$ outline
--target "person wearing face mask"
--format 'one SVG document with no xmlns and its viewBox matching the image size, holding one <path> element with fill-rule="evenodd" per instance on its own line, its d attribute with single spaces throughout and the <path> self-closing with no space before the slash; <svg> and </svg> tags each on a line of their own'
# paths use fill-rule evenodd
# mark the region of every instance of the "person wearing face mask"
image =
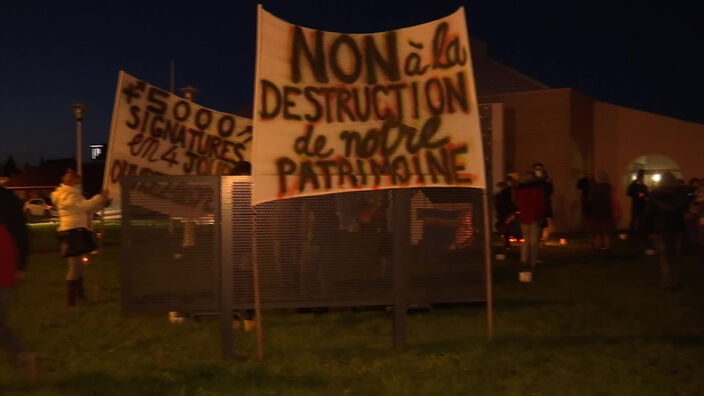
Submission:
<svg viewBox="0 0 704 396">
<path fill-rule="evenodd" d="M 543 194 L 545 201 L 545 215 L 540 225 L 541 229 L 541 244 L 543 244 L 549 237 L 550 232 L 552 228 L 553 209 L 552 206 L 552 195 L 554 191 L 552 180 L 549 176 L 542 163 L 537 162 L 533 164 L 532 169 L 537 180 L 543 189 Z"/>
<path fill-rule="evenodd" d="M 545 204 L 544 189 L 541 183 L 537 178 L 535 172 L 527 169 L 518 187 L 516 193 L 516 199 L 522 236 L 525 240 L 521 247 L 521 256 L 520 260 L 522 265 L 529 265 L 533 270 L 539 262 L 538 258 L 538 254 L 540 239 L 540 225 L 545 215 Z"/>
<path fill-rule="evenodd" d="M 92 214 L 107 206 L 110 197 L 109 190 L 105 190 L 89 199 L 84 198 L 81 183 L 81 176 L 70 168 L 62 178 L 62 184 L 50 195 L 57 209 L 59 218 L 59 225 L 58 230 L 62 256 L 66 258 L 68 266 L 66 277 L 66 302 L 69 307 L 75 305 L 77 300 L 86 300 L 83 282 L 81 256 L 95 249 L 92 239 L 91 223 Z"/>
</svg>

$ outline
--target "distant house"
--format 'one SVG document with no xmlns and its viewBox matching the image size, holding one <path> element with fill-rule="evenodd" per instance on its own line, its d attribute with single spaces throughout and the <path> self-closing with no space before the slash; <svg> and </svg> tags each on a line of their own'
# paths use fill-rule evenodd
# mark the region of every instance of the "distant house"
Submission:
<svg viewBox="0 0 704 396">
<path fill-rule="evenodd" d="M 76 163 L 74 159 L 58 159 L 45 161 L 42 165 L 28 168 L 8 179 L 3 186 L 13 191 L 20 199 L 25 200 L 35 198 L 43 198 L 50 202 L 50 193 L 60 184 L 61 178 L 68 168 L 75 169 Z M 90 162 L 83 164 L 83 190 L 86 195 L 92 195 L 101 191 L 104 168 L 104 162 Z"/>
</svg>

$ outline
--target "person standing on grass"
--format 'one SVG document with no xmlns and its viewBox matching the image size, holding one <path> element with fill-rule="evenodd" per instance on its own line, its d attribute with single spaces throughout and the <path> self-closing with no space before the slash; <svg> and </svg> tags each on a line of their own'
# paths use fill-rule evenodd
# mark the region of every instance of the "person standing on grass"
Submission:
<svg viewBox="0 0 704 396">
<path fill-rule="evenodd" d="M 671 172 L 667 172 L 663 175 L 659 186 L 651 192 L 645 214 L 645 221 L 646 229 L 652 240 L 659 257 L 659 264 L 661 271 L 662 286 L 669 289 L 674 289 L 680 286 L 679 270 L 684 233 L 684 217 L 688 202 L 685 189 L 677 183 L 675 176 Z"/>
<path fill-rule="evenodd" d="M 68 266 L 66 277 L 66 305 L 71 306 L 75 305 L 77 300 L 86 300 L 83 282 L 81 256 L 90 251 L 82 251 L 83 236 L 92 234 L 91 228 L 92 214 L 107 206 L 110 195 L 107 189 L 89 199 L 84 198 L 81 186 L 81 176 L 70 168 L 62 178 L 62 183 L 51 195 L 52 200 L 58 211 L 59 221 L 58 231 L 60 235 L 62 256 L 66 258 Z"/>
<path fill-rule="evenodd" d="M 596 182 L 591 188 L 587 200 L 588 216 L 591 222 L 592 232 L 592 245 L 594 249 L 607 253 L 611 251 L 611 235 L 615 228 L 615 223 L 621 216 L 621 210 L 617 200 L 615 199 L 613 186 L 609 183 L 608 176 L 605 171 L 599 171 L 596 178 Z"/>
<path fill-rule="evenodd" d="M 29 232 L 25 220 L 20 200 L 10 191 L 0 186 L 0 346 L 8 353 L 11 360 L 22 370 L 26 379 L 35 380 L 37 376 L 36 355 L 32 352 L 26 351 L 10 330 L 7 324 L 8 303 L 13 289 L 17 286 L 18 280 L 22 278 L 25 271 L 29 247 Z"/>
<path fill-rule="evenodd" d="M 496 228 L 500 235 L 504 240 L 505 247 L 510 249 L 511 245 L 509 240 L 512 235 L 510 228 L 512 228 L 510 224 L 515 216 L 516 210 L 517 210 L 514 199 L 515 181 L 509 175 L 506 180 L 497 184 L 500 190 L 495 196 L 495 200 L 494 200 L 497 217 L 496 222 Z"/>
<path fill-rule="evenodd" d="M 591 189 L 595 182 L 594 174 L 588 173 L 577 181 L 576 187 L 580 192 L 580 204 L 582 217 L 584 223 L 586 223 L 588 208 L 588 199 Z"/>
<path fill-rule="evenodd" d="M 552 180 L 541 162 L 535 162 L 532 167 L 536 180 L 539 182 L 543 190 L 543 194 L 545 202 L 545 213 L 540 223 L 540 245 L 544 244 L 549 238 L 552 227 L 553 210 L 552 205 L 552 197 L 554 190 L 554 188 Z"/>
<path fill-rule="evenodd" d="M 689 199 L 690 202 L 689 207 L 689 214 L 693 221 L 696 227 L 695 237 L 700 261 L 700 271 L 704 271 L 704 183 L 701 183 L 701 178 L 699 183 Z"/>
<path fill-rule="evenodd" d="M 688 210 L 685 216 L 685 246 L 687 247 L 686 251 L 696 251 L 698 244 L 698 227 L 699 217 L 696 213 L 696 195 L 701 182 L 699 178 L 694 177 L 689 180 L 686 189 L 688 207 L 692 210 Z"/>
<path fill-rule="evenodd" d="M 631 200 L 631 212 L 630 229 L 631 233 L 636 234 L 642 233 L 643 229 L 643 218 L 645 211 L 649 192 L 647 187 L 644 183 L 644 170 L 641 169 L 637 172 L 636 179 L 631 182 L 627 191 L 627 195 Z"/>
<path fill-rule="evenodd" d="M 546 214 L 546 202 L 543 183 L 538 179 L 534 171 L 530 170 L 525 172 L 524 177 L 519 184 L 517 189 L 516 198 L 519 215 L 519 220 L 524 242 L 521 246 L 521 264 L 530 266 L 533 270 L 538 262 L 538 251 L 540 243 L 541 233 L 541 224 Z"/>
</svg>

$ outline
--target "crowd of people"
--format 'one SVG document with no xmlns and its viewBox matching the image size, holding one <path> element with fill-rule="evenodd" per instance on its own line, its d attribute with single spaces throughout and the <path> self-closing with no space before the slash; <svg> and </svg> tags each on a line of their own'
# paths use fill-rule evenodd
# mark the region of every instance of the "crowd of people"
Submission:
<svg viewBox="0 0 704 396">
<path fill-rule="evenodd" d="M 684 250 L 697 251 L 704 267 L 704 179 L 693 178 L 687 183 L 677 179 L 672 172 L 665 172 L 651 190 L 645 182 L 645 172 L 640 170 L 629 185 L 626 193 L 631 202 L 629 225 L 630 237 L 643 243 L 647 251 L 653 251 L 658 257 L 663 288 L 676 289 L 681 286 L 680 267 L 680 258 Z M 499 190 L 495 197 L 496 227 L 507 248 L 520 240 L 521 264 L 534 268 L 540 261 L 538 253 L 540 246 L 550 234 L 553 214 L 551 200 L 553 184 L 542 164 L 536 162 L 531 169 L 524 172 L 519 181 L 511 175 L 498 184 Z M 588 234 L 592 248 L 599 253 L 607 255 L 611 252 L 613 238 L 623 214 L 619 198 L 605 171 L 598 171 L 595 175 L 590 173 L 577 180 L 576 187 L 580 192 L 581 213 L 584 227 Z"/>
<path fill-rule="evenodd" d="M 627 193 L 631 200 L 631 212 L 630 231 L 633 236 L 643 239 L 653 247 L 658 254 L 663 286 L 670 289 L 678 289 L 681 285 L 680 260 L 684 250 L 698 250 L 700 261 L 704 265 L 704 184 L 701 179 L 693 178 L 687 184 L 670 172 L 665 172 L 656 187 L 650 190 L 644 182 L 644 171 L 639 171 L 635 179 L 629 186 Z"/>
<path fill-rule="evenodd" d="M 553 183 L 542 163 L 537 162 L 517 180 L 510 176 L 503 182 L 499 184 L 500 190 L 495 198 L 495 203 L 497 215 L 497 228 L 502 236 L 506 247 L 510 248 L 513 241 L 522 239 L 520 259 L 522 264 L 534 268 L 540 261 L 538 253 L 540 245 L 548 239 L 552 225 L 553 212 L 552 205 Z"/>
</svg>

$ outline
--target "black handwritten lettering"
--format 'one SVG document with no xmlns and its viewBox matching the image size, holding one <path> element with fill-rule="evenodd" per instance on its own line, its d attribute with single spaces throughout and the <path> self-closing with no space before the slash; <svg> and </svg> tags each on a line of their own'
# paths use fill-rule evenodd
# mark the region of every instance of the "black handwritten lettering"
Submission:
<svg viewBox="0 0 704 396">
<path fill-rule="evenodd" d="M 304 96 L 315 109 L 315 113 L 311 114 L 310 113 L 305 115 L 305 120 L 309 122 L 317 122 L 322 117 L 323 109 L 319 101 L 317 100 L 316 95 L 320 95 L 320 91 L 315 87 L 311 87 L 309 86 L 304 89 Z"/>
<path fill-rule="evenodd" d="M 177 121 L 182 122 L 189 118 L 191 111 L 190 106 L 188 102 L 184 100 L 181 100 L 175 104 L 173 108 L 173 116 Z"/>
<path fill-rule="evenodd" d="M 442 114 L 444 110 L 445 104 L 445 99 L 444 92 L 441 81 L 436 78 L 430 78 L 425 84 L 425 99 L 429 109 L 432 115 L 436 116 Z M 432 95 L 434 91 L 435 95 Z"/>
<path fill-rule="evenodd" d="M 354 83 L 359 78 L 362 68 L 361 53 L 354 40 L 348 35 L 342 34 L 335 39 L 330 50 L 330 65 L 333 73 L 337 79 L 345 83 L 350 84 Z M 347 47 L 352 64 L 352 68 L 351 72 L 346 72 L 340 65 L 340 57 L 339 53 L 340 49 L 343 45 Z"/>
<path fill-rule="evenodd" d="M 302 116 L 295 114 L 291 113 L 291 108 L 295 106 L 295 102 L 291 99 L 290 95 L 295 95 L 297 96 L 301 94 L 301 90 L 295 87 L 285 86 L 283 93 L 283 115 L 285 119 L 296 120 L 300 120 Z"/>
<path fill-rule="evenodd" d="M 150 87 L 147 99 L 149 103 L 146 108 L 149 112 L 161 115 L 165 114 L 167 109 L 167 104 L 164 100 L 169 97 L 170 94 L 155 87 Z"/>
<path fill-rule="evenodd" d="M 178 146 L 174 145 L 172 145 L 160 158 L 168 163 L 170 168 L 175 165 L 178 165 L 177 154 L 176 149 L 177 151 Z"/>
<path fill-rule="evenodd" d="M 292 82 L 296 83 L 300 82 L 302 78 L 301 73 L 301 52 L 306 59 L 316 81 L 320 83 L 327 83 L 328 79 L 325 67 L 325 58 L 323 48 L 323 31 L 314 31 L 314 42 L 315 54 L 311 51 L 305 38 L 302 28 L 296 25 L 294 29 L 291 60 L 291 78 Z"/>
<path fill-rule="evenodd" d="M 455 37 L 448 41 L 447 37 L 449 26 L 447 22 L 443 22 L 438 25 L 434 34 L 432 51 L 433 57 L 433 69 L 445 69 L 450 68 L 456 65 L 465 65 L 467 58 L 466 50 L 460 47 L 459 37 Z"/>
<path fill-rule="evenodd" d="M 279 176 L 279 195 L 285 195 L 288 191 L 288 187 L 286 181 L 286 176 L 292 175 L 296 172 L 297 166 L 295 162 L 288 158 L 282 157 L 277 160 L 276 163 L 277 172 Z"/>
<path fill-rule="evenodd" d="M 260 117 L 263 119 L 268 119 L 275 118 L 279 114 L 282 105 L 281 100 L 281 96 L 277 87 L 275 84 L 267 80 L 262 79 L 260 82 L 261 84 L 261 92 L 260 96 L 262 101 L 261 106 Z M 273 96 L 274 101 L 273 108 L 268 99 Z"/>
<path fill-rule="evenodd" d="M 294 142 L 294 151 L 298 154 L 310 157 L 326 158 L 332 155 L 333 150 L 329 149 L 327 152 L 325 151 L 327 138 L 323 135 L 319 135 L 315 137 L 315 141 L 313 143 L 313 147 L 311 148 L 314 127 L 308 124 L 305 134 L 297 138 Z"/>
<path fill-rule="evenodd" d="M 320 183 L 316 173 L 313 168 L 313 163 L 309 160 L 305 160 L 300 163 L 300 176 L 299 191 L 302 192 L 305 188 L 308 183 L 312 184 L 313 190 L 320 190 Z"/>
<path fill-rule="evenodd" d="M 459 162 L 456 158 L 460 155 L 468 153 L 468 148 L 466 144 L 463 144 L 462 146 L 454 148 L 450 150 L 450 162 L 454 181 L 459 184 L 464 184 L 471 183 L 472 179 L 468 176 L 461 173 L 465 168 L 464 164 Z"/>
<path fill-rule="evenodd" d="M 444 76 L 443 80 L 447 96 L 448 112 L 451 114 L 455 112 L 454 103 L 458 102 L 461 108 L 465 113 L 469 111 L 466 87 L 465 76 L 464 70 L 457 73 L 457 83 L 454 87 L 450 78 Z"/>
<path fill-rule="evenodd" d="M 394 30 L 384 34 L 386 49 L 386 59 L 384 59 L 378 49 L 372 36 L 368 35 L 364 38 L 366 51 L 365 56 L 366 64 L 368 72 L 367 84 L 376 84 L 378 81 L 375 64 L 383 71 L 389 80 L 397 82 L 400 78 L 398 61 L 397 34 Z"/>
<path fill-rule="evenodd" d="M 199 129 L 204 130 L 208 129 L 212 120 L 212 113 L 209 109 L 201 108 L 196 112 L 195 119 L 195 124 Z"/>
<path fill-rule="evenodd" d="M 226 138 L 230 137 L 233 133 L 236 125 L 234 117 L 227 115 L 223 115 L 218 122 L 217 129 L 218 127 L 218 133 L 221 137 Z"/>
<path fill-rule="evenodd" d="M 132 120 L 131 121 L 127 121 L 126 124 L 129 128 L 134 130 L 138 127 L 139 123 L 139 114 L 141 110 L 138 106 L 131 106 L 130 109 L 130 115 L 132 116 Z"/>
</svg>

